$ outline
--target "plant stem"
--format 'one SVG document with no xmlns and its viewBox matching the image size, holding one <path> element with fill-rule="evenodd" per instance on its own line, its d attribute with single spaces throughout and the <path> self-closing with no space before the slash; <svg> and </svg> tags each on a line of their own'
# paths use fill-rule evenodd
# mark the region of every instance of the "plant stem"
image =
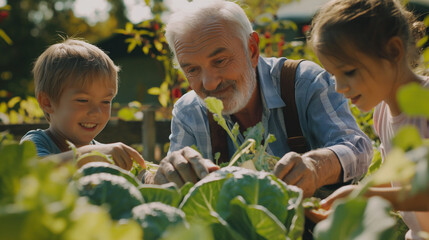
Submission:
<svg viewBox="0 0 429 240">
<path fill-rule="evenodd" d="M 228 166 L 233 166 L 237 160 L 241 157 L 241 155 L 247 152 L 251 147 L 255 145 L 256 141 L 253 139 L 247 139 L 237 150 L 235 154 L 233 156 Z M 248 146 L 245 146 L 246 145 Z"/>
</svg>

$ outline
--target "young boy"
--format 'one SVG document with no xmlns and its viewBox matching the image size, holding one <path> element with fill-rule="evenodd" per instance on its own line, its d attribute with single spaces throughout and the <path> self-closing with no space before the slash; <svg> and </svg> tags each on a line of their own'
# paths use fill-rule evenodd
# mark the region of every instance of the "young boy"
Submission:
<svg viewBox="0 0 429 240">
<path fill-rule="evenodd" d="M 94 140 L 107 124 L 111 113 L 111 103 L 117 92 L 118 84 L 118 73 L 119 69 L 107 55 L 97 47 L 81 40 L 68 39 L 63 42 L 52 45 L 39 56 L 33 70 L 35 85 L 35 94 L 39 104 L 49 122 L 49 128 L 45 130 L 38 129 L 29 131 L 20 141 L 34 141 L 39 156 L 45 156 L 55 154 L 62 163 L 73 159 L 73 151 L 69 149 L 66 139 L 77 147 L 78 154 L 84 154 L 95 150 L 104 154 L 111 155 L 115 163 L 122 168 L 130 170 L 132 166 L 132 159 L 144 167 L 145 163 L 141 155 L 134 149 L 122 143 L 101 144 Z M 86 161 L 95 161 L 89 159 Z"/>
</svg>

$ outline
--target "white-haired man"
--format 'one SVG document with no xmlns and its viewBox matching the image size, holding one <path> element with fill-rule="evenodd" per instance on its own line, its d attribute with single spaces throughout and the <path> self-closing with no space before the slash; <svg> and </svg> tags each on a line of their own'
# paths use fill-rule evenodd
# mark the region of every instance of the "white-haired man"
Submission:
<svg viewBox="0 0 429 240">
<path fill-rule="evenodd" d="M 358 179 L 366 172 L 372 157 L 372 147 L 369 139 L 359 128 L 348 108 L 348 100 L 335 92 L 334 79 L 316 64 L 309 61 L 302 61 L 296 70 L 295 87 L 296 104 L 299 117 L 299 124 L 310 150 L 303 154 L 293 153 L 287 143 L 288 134 L 285 127 L 283 111 L 285 104 L 280 95 L 280 74 L 285 58 L 264 58 L 259 55 L 259 39 L 242 8 L 233 2 L 221 0 L 197 0 L 185 4 L 182 9 L 172 14 L 166 28 L 166 37 L 178 63 L 188 80 L 193 91 L 186 94 L 175 103 L 171 129 L 169 154 L 160 162 L 160 167 L 154 176 L 148 177 L 147 181 L 158 183 L 175 182 L 180 186 L 188 181 L 196 182 L 219 167 L 212 162 L 214 153 L 212 148 L 208 115 L 203 99 L 209 96 L 221 99 L 224 105 L 223 114 L 230 128 L 238 121 L 241 131 L 262 121 L 266 137 L 269 133 L 274 134 L 277 140 L 269 144 L 267 152 L 281 158 L 274 168 L 274 174 L 287 183 L 296 185 L 304 190 L 304 196 L 311 196 L 319 187 Z M 230 140 L 224 139 L 227 143 L 229 155 L 234 154 L 235 148 Z M 193 145 L 199 149 L 200 153 L 187 146 Z M 240 133 L 239 140 L 245 140 Z"/>
</svg>

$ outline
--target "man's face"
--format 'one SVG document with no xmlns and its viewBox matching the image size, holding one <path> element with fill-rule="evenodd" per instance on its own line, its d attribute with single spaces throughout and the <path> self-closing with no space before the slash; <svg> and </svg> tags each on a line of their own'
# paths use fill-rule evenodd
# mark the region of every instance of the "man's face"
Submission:
<svg viewBox="0 0 429 240">
<path fill-rule="evenodd" d="M 193 90 L 203 99 L 209 96 L 218 98 L 224 103 L 224 114 L 233 114 L 241 110 L 247 105 L 256 85 L 256 74 L 255 69 L 258 62 L 252 59 L 248 49 L 244 46 L 242 41 L 237 35 L 237 31 L 231 31 L 227 25 L 217 22 L 213 22 L 205 25 L 204 29 L 195 29 L 178 37 L 175 42 L 176 55 L 179 63 Z"/>
</svg>

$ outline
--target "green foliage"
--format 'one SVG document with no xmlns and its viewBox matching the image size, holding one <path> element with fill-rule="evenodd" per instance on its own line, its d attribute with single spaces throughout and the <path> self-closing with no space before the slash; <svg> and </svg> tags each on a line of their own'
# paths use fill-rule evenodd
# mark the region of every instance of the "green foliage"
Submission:
<svg viewBox="0 0 429 240">
<path fill-rule="evenodd" d="M 279 158 L 271 155 L 266 152 L 268 144 L 276 140 L 273 134 L 268 134 L 264 143 L 265 144 L 261 144 L 264 139 L 264 129 L 261 122 L 253 127 L 247 129 L 244 133 L 245 139 L 243 143 L 239 146 L 238 142 L 239 126 L 236 122 L 231 130 L 230 130 L 226 123 L 226 120 L 222 117 L 223 106 L 223 102 L 220 100 L 213 97 L 208 97 L 204 100 L 208 110 L 213 113 L 214 120 L 225 130 L 236 146 L 236 151 L 227 166 L 233 166 L 237 161 L 240 166 L 253 169 L 269 171 L 273 169 L 275 164 Z M 216 155 L 220 156 L 217 152 Z"/>
<path fill-rule="evenodd" d="M 429 107 L 427 103 L 429 102 L 429 90 L 421 87 L 418 83 L 411 83 L 399 89 L 397 96 L 399 105 L 402 111 L 408 115 L 413 116 L 421 116 L 429 118 Z"/>
<path fill-rule="evenodd" d="M 126 121 L 135 121 L 142 120 L 143 118 L 142 109 L 142 105 L 140 102 L 136 101 L 131 101 L 133 102 L 128 103 L 128 106 L 122 108 L 118 111 L 117 115 L 119 119 Z"/>
<path fill-rule="evenodd" d="M 200 223 L 191 223 L 189 224 L 193 227 L 189 228 L 185 228 L 180 226 L 173 226 L 169 228 L 169 231 L 166 231 L 160 239 L 163 240 L 174 240 L 178 239 L 195 240 L 202 240 L 200 239 L 208 240 L 214 240 L 213 234 L 210 228 Z"/>
<path fill-rule="evenodd" d="M 4 101 L 0 102 L 0 123 L 7 124 L 29 123 L 40 122 L 40 120 L 44 118 L 44 114 L 42 110 L 39 106 L 36 98 L 29 96 L 25 99 L 17 96 L 10 99 L 9 101 L 5 102 Z"/>
<path fill-rule="evenodd" d="M 377 197 L 373 197 L 369 199 L 357 198 L 350 198 L 336 201 L 333 206 L 334 212 L 329 215 L 327 219 L 317 224 L 314 230 L 314 236 L 316 240 L 331 240 L 354 239 L 393 239 L 394 233 L 393 228 L 395 224 L 395 221 L 389 214 L 391 208 L 389 203 L 384 199 Z"/>
<path fill-rule="evenodd" d="M 361 130 L 373 141 L 373 146 L 378 147 L 380 143 L 380 141 L 378 137 L 374 132 L 373 127 L 372 129 L 373 123 L 373 110 L 372 110 L 368 112 L 363 112 L 359 110 L 356 106 L 350 103 L 349 102 L 349 106 L 352 114 L 355 118 Z"/>
<path fill-rule="evenodd" d="M 27 166 L 29 162 L 36 154 L 36 150 L 35 145 L 31 142 L 25 142 L 21 145 L 15 144 L 11 144 L 6 141 L 2 140 L 0 143 L 0 154 L 1 158 L 0 165 L 0 203 L 10 203 L 14 200 L 20 189 L 21 179 L 28 174 L 29 170 Z"/>
<path fill-rule="evenodd" d="M 10 5 L 6 5 L 2 7 L 0 7 L 0 23 L 6 18 L 7 18 L 11 9 Z M 13 43 L 13 42 L 10 38 L 2 28 L 0 28 L 0 39 L 3 39 L 8 45 L 12 45 Z"/>
<path fill-rule="evenodd" d="M 140 185 L 140 181 L 135 177 L 136 176 L 125 170 L 115 165 L 104 162 L 92 162 L 86 164 L 80 168 L 77 172 L 78 177 L 88 176 L 92 174 L 98 173 L 102 173 L 102 172 L 124 177 L 126 179 L 132 184 L 137 187 L 141 186 Z"/>
<path fill-rule="evenodd" d="M 17 96 L 23 97 L 28 96 L 34 96 L 34 87 L 32 74 L 31 70 L 35 60 L 46 48 L 52 44 L 56 43 L 69 36 L 72 37 L 84 38 L 91 43 L 96 43 L 111 36 L 114 30 L 120 26 L 124 26 L 127 21 L 125 14 L 125 7 L 123 1 L 117 1 L 107 0 L 112 7 L 109 12 L 109 18 L 103 22 L 99 22 L 94 25 L 87 24 L 86 19 L 76 17 L 73 11 L 73 7 L 75 0 L 44 0 L 40 1 L 26 0 L 8 0 L 5 9 L 0 9 L 0 16 L 4 13 L 8 14 L 7 18 L 0 22 L 0 27 L 13 42 L 12 46 L 8 44 L 3 40 L 8 39 L 0 37 L 0 73 L 1 89 L 5 91 L 0 94 L 0 101 L 7 101 L 11 98 Z"/>
<path fill-rule="evenodd" d="M 132 208 L 144 202 L 143 198 L 138 188 L 122 177 L 107 173 L 96 173 L 82 177 L 75 182 L 80 195 L 88 197 L 91 203 L 100 206 L 106 204 L 113 219 L 129 218 Z"/>
<path fill-rule="evenodd" d="M 184 92 L 188 91 L 189 85 L 182 73 L 173 67 L 173 62 L 171 58 L 171 53 L 164 35 L 164 24 L 161 20 L 159 11 L 165 9 L 163 1 L 153 1 L 147 6 L 150 6 L 155 16 L 154 19 L 144 21 L 135 26 L 131 23 L 127 23 L 124 29 L 119 29 L 115 32 L 129 36 L 125 41 L 128 43 L 128 52 L 130 53 L 139 47 L 143 53 L 161 62 L 164 69 L 165 76 L 164 80 L 160 85 L 160 87 L 155 87 L 148 89 L 148 93 L 152 95 L 157 95 L 162 108 L 166 108 L 170 111 L 175 101 L 182 96 Z M 171 118 L 171 112 L 168 117 Z"/>
<path fill-rule="evenodd" d="M 377 171 L 380 167 L 382 163 L 381 153 L 380 152 L 377 148 L 373 148 L 373 158 L 366 174 L 365 177 L 367 177 L 371 175 Z"/>
<path fill-rule="evenodd" d="M 184 212 L 181 210 L 171 206 L 164 204 L 160 202 L 152 202 L 150 203 L 142 204 L 136 207 L 132 211 L 133 217 L 141 226 L 143 230 L 143 236 L 145 240 L 154 240 L 158 239 L 167 231 L 169 227 L 179 226 L 186 227 L 187 225 Z"/>
<path fill-rule="evenodd" d="M 182 196 L 181 192 L 174 183 L 166 183 L 168 184 L 161 185 L 145 184 L 140 186 L 139 189 L 143 197 L 147 203 L 152 202 L 159 202 L 175 207 L 177 207 L 184 196 Z"/>
<path fill-rule="evenodd" d="M 70 181 L 76 169 L 69 164 L 58 165 L 58 161 L 52 158 L 42 159 L 36 157 L 36 148 L 32 142 L 25 142 L 21 145 L 13 141 L 7 139 L 0 142 L 0 154 L 2 158 L 0 169 L 0 218 L 0 239 L 12 239 L 16 240 L 33 239 L 108 239 L 142 239 L 142 230 L 135 221 L 122 221 L 121 223 L 111 220 L 107 211 L 103 208 L 89 204 L 85 198 L 79 198 L 76 190 Z"/>
<path fill-rule="evenodd" d="M 245 239 L 261 239 L 259 238 L 271 239 L 272 237 L 284 239 L 285 235 L 292 239 L 296 239 L 302 234 L 304 217 L 301 203 L 302 199 L 302 191 L 295 187 L 286 185 L 285 183 L 275 178 L 274 175 L 264 172 L 258 172 L 236 167 L 227 167 L 213 173 L 203 179 L 195 185 L 185 197 L 180 206 L 185 213 L 189 221 L 205 221 L 214 228 L 221 228 L 225 232 L 237 233 Z"/>
<path fill-rule="evenodd" d="M 421 65 L 417 67 L 417 71 L 419 71 L 426 75 L 428 74 L 429 64 L 429 48 L 427 44 L 428 40 L 428 34 L 421 39 L 421 40 L 417 42 L 417 47 L 422 50 L 421 56 L 422 64 L 419 64 Z M 427 28 L 428 26 L 429 28 L 429 15 L 428 15 L 424 18 L 423 22 Z M 423 49 L 421 48 L 425 46 L 426 44 L 426 48 Z"/>
</svg>

